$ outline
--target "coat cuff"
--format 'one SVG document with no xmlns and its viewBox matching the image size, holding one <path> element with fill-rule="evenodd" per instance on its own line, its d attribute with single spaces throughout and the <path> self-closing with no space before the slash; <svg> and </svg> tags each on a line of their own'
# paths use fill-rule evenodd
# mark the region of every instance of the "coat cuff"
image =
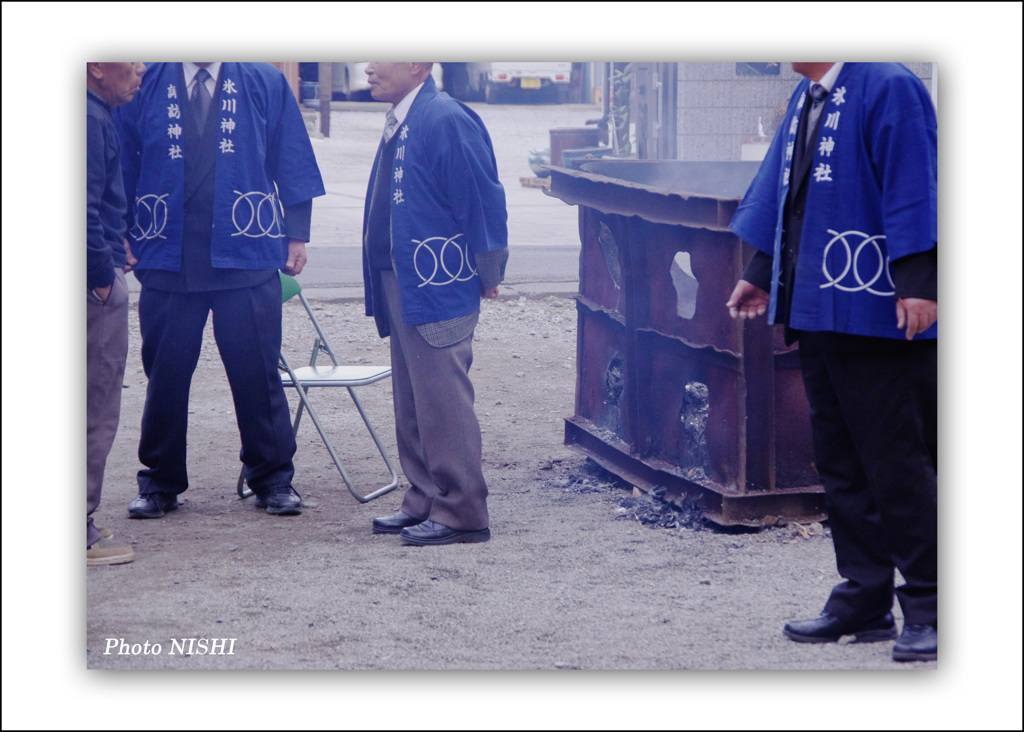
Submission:
<svg viewBox="0 0 1024 732">
<path fill-rule="evenodd" d="M 310 241 L 312 198 L 283 208 L 286 234 L 289 240 L 294 239 L 299 239 L 305 242 Z"/>
<path fill-rule="evenodd" d="M 937 247 L 927 251 L 906 256 L 890 262 L 890 271 L 895 288 L 896 297 L 900 299 L 913 298 L 918 298 L 926 300 L 937 301 Z"/>
<path fill-rule="evenodd" d="M 503 280 L 508 257 L 508 247 L 480 253 L 474 253 L 478 277 L 479 275 L 483 289 L 491 289 L 498 286 Z"/>
<path fill-rule="evenodd" d="M 771 292 L 772 268 L 772 257 L 765 253 L 757 250 L 745 269 L 741 278 L 761 289 L 766 292 Z"/>
</svg>

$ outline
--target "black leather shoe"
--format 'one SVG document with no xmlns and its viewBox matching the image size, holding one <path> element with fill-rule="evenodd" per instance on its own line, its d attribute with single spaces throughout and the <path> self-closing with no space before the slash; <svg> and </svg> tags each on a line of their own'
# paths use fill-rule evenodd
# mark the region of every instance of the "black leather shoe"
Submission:
<svg viewBox="0 0 1024 732">
<path fill-rule="evenodd" d="M 277 515 L 296 515 L 301 514 L 303 506 L 300 495 L 290 486 L 265 495 L 257 494 L 255 500 L 255 506 L 259 508 L 265 508 L 268 514 Z"/>
<path fill-rule="evenodd" d="M 420 546 L 485 542 L 491 538 L 489 528 L 473 531 L 456 530 L 428 519 L 413 526 L 402 529 L 401 534 L 402 544 Z"/>
<path fill-rule="evenodd" d="M 403 511 L 399 511 L 394 514 L 386 517 L 382 517 L 374 518 L 372 522 L 373 529 L 373 533 L 378 534 L 398 534 L 405 528 L 417 525 L 424 520 L 407 515 Z"/>
<path fill-rule="evenodd" d="M 170 512 L 178 509 L 180 505 L 175 494 L 163 493 L 141 494 L 129 504 L 128 511 L 129 518 L 138 519 L 152 519 L 159 518 Z"/>
<path fill-rule="evenodd" d="M 826 643 L 837 642 L 842 636 L 854 636 L 851 642 L 858 643 L 877 642 L 895 639 L 897 634 L 892 614 L 888 613 L 874 621 L 858 623 L 849 623 L 841 620 L 830 613 L 824 612 L 818 618 L 788 623 L 784 626 L 784 635 L 791 640 L 804 643 Z"/>
<path fill-rule="evenodd" d="M 931 626 L 912 624 L 904 626 L 898 641 L 894 646 L 892 655 L 894 661 L 932 661 L 937 660 L 937 629 Z"/>
</svg>

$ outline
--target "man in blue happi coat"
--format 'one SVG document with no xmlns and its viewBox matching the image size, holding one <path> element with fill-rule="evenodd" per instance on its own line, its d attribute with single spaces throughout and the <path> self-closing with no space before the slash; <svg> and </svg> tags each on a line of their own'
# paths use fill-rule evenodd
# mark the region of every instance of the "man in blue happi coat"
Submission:
<svg viewBox="0 0 1024 732">
<path fill-rule="evenodd" d="M 784 635 L 797 642 L 835 642 L 846 635 L 856 642 L 886 641 L 898 637 L 891 609 L 895 592 L 905 620 L 892 654 L 896 661 L 937 659 L 937 127 L 934 109 L 925 86 L 905 66 L 879 63 L 793 63 L 794 70 L 806 77 L 798 86 L 763 163 L 731 223 L 731 229 L 757 249 L 727 304 L 733 318 L 751 318 L 767 313 L 769 322 L 784 324 L 787 344 L 798 340 L 801 366 L 811 411 L 816 466 L 822 481 L 841 581 L 833 590 L 820 617 L 785 624 Z M 902 574 L 905 584 L 894 588 L 894 569 Z"/>
<path fill-rule="evenodd" d="M 129 239 L 135 274 L 142 285 L 139 306 L 143 366 L 149 380 L 138 457 L 146 467 L 138 472 L 139 496 L 128 506 L 131 518 L 158 518 L 179 507 L 177 497 L 187 489 L 186 438 L 190 381 L 198 360 L 205 322 L 212 311 L 215 338 L 231 387 L 242 444 L 241 454 L 246 480 L 256 496 L 256 505 L 274 515 L 300 514 L 302 502 L 292 485 L 295 444 L 287 402 L 277 368 L 281 342 L 281 288 L 278 270 L 294 275 L 304 269 L 313 198 L 325 193 L 310 141 L 296 101 L 283 73 L 267 63 L 166 63 L 151 65 L 137 99 L 119 111 L 118 121 L 124 144 L 123 167 L 129 206 Z"/>
<path fill-rule="evenodd" d="M 380 336 L 390 338 L 397 440 L 402 469 L 410 485 L 398 513 L 373 520 L 374 533 L 400 534 L 403 544 L 418 546 L 488 541 L 490 534 L 481 452 L 481 432 L 474 409 L 474 391 L 468 375 L 472 360 L 472 337 L 478 318 L 481 297 L 496 298 L 507 258 L 507 212 L 490 138 L 483 123 L 472 110 L 437 89 L 430 74 L 431 63 L 370 63 L 366 69 L 373 99 L 392 103 L 369 183 L 364 211 L 364 274 L 367 314 L 375 318 Z"/>
</svg>

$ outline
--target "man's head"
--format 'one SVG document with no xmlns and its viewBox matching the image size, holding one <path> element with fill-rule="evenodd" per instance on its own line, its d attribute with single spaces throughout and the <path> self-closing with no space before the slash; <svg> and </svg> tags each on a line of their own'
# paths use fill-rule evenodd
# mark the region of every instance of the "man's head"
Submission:
<svg viewBox="0 0 1024 732">
<path fill-rule="evenodd" d="M 431 72 L 432 63 L 390 63 L 374 62 L 367 65 L 366 70 L 370 87 L 371 96 L 376 100 L 390 102 L 397 105 L 406 95 L 427 79 Z"/>
<path fill-rule="evenodd" d="M 87 85 L 94 91 L 112 108 L 131 101 L 140 88 L 142 75 L 147 68 L 142 62 L 121 62 L 119 63 L 87 63 Z"/>
<path fill-rule="evenodd" d="M 812 81 L 819 81 L 828 71 L 834 64 L 834 62 L 812 63 L 805 63 L 793 62 L 792 67 L 794 71 L 808 78 Z"/>
</svg>

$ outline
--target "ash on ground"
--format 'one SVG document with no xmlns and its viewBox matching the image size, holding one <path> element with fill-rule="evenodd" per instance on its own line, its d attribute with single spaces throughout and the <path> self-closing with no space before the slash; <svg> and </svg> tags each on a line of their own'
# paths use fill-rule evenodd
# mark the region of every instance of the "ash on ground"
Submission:
<svg viewBox="0 0 1024 732">
<path fill-rule="evenodd" d="M 637 490 L 629 483 L 603 468 L 592 459 L 588 458 L 579 464 L 571 465 L 563 477 L 552 482 L 565 493 L 607 493 L 617 505 L 614 518 L 618 520 L 635 520 L 651 528 L 703 530 L 715 528 L 713 524 L 705 518 L 697 500 L 688 501 L 680 506 L 664 499 L 665 489 L 659 486 L 646 493 Z"/>
<path fill-rule="evenodd" d="M 665 500 L 666 487 L 657 486 L 647 492 L 642 491 L 604 468 L 590 458 L 578 461 L 550 461 L 543 469 L 562 468 L 566 471 L 561 477 L 550 479 L 546 484 L 569 494 L 604 493 L 615 506 L 613 520 L 637 521 L 649 528 L 667 530 L 674 532 L 693 531 L 706 531 L 717 534 L 761 534 L 765 539 L 786 542 L 830 536 L 830 531 L 820 523 L 803 524 L 768 521 L 761 527 L 718 525 L 706 517 L 699 498 L 685 498 L 678 502 Z"/>
<path fill-rule="evenodd" d="M 714 524 L 707 519 L 701 509 L 699 499 L 684 499 L 680 505 L 664 499 L 665 490 L 664 486 L 656 486 L 650 492 L 634 491 L 628 496 L 620 499 L 616 520 L 636 520 L 645 525 L 653 528 L 674 529 L 689 529 L 697 531 L 715 528 Z"/>
</svg>

